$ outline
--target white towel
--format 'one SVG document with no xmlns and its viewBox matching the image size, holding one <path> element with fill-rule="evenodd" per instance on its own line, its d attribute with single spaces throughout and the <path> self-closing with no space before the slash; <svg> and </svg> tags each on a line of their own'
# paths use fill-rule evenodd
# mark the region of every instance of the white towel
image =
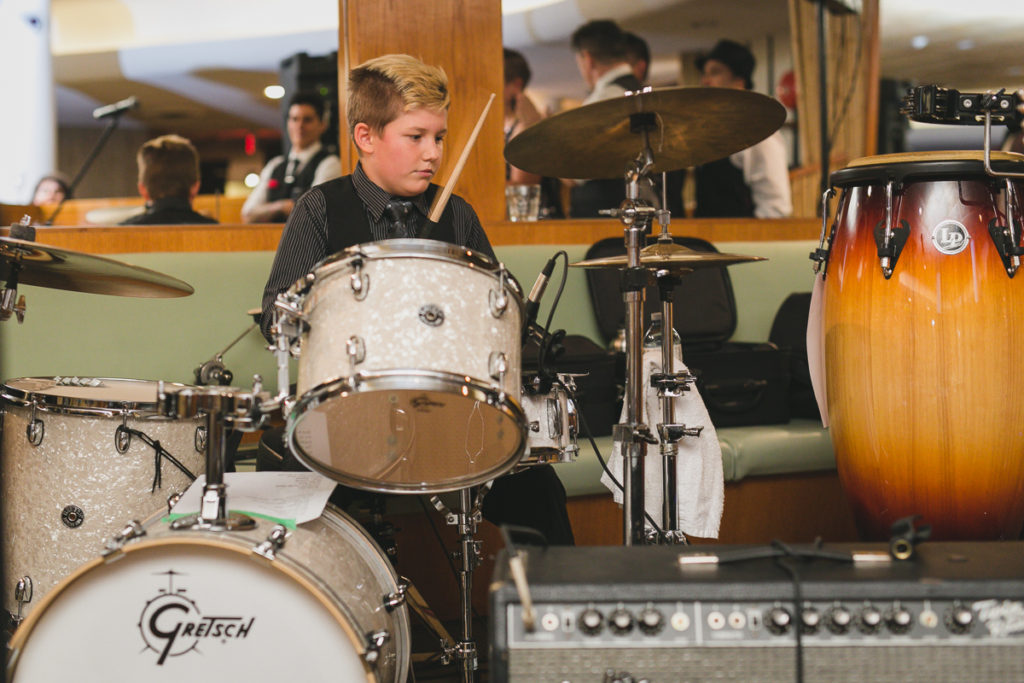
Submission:
<svg viewBox="0 0 1024 683">
<path fill-rule="evenodd" d="M 717 538 L 724 504 L 724 479 L 720 444 L 704 403 L 694 387 L 674 401 L 674 423 L 681 423 L 689 427 L 704 426 L 699 437 L 685 436 L 677 443 L 677 511 L 680 529 L 687 535 L 704 538 Z M 647 425 L 654 436 L 658 437 L 656 425 L 663 421 L 661 403 L 656 390 L 650 386 L 650 375 L 661 370 L 661 349 L 643 349 L 643 368 L 644 404 L 640 421 Z M 663 493 L 662 474 L 662 458 L 659 444 L 648 444 L 645 462 L 645 503 L 648 514 L 661 527 Z M 621 445 L 616 442 L 608 462 L 609 469 L 621 483 L 623 475 Z M 623 499 L 621 491 L 604 472 L 600 481 L 613 492 L 614 500 L 621 505 Z M 676 372 L 686 371 L 678 345 L 675 354 L 674 367 Z M 621 422 L 626 420 L 626 408 L 624 404 Z"/>
</svg>

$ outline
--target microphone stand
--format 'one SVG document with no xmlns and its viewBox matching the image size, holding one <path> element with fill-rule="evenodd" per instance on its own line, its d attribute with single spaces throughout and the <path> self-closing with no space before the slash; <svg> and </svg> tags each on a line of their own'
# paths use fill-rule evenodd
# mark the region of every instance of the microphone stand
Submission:
<svg viewBox="0 0 1024 683">
<path fill-rule="evenodd" d="M 67 191 L 50 217 L 44 222 L 44 226 L 51 226 L 66 202 L 72 195 L 87 171 L 107 141 L 119 124 L 121 117 L 127 110 L 123 110 L 112 114 L 108 123 L 101 135 L 86 158 L 78 172 L 71 182 Z"/>
</svg>

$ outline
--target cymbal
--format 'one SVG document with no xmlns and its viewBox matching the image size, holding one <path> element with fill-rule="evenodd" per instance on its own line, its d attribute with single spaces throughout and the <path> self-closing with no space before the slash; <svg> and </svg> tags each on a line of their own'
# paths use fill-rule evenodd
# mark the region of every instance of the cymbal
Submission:
<svg viewBox="0 0 1024 683">
<path fill-rule="evenodd" d="M 697 269 L 717 268 L 740 263 L 768 260 L 764 257 L 742 255 L 729 253 L 696 251 L 681 245 L 658 242 L 640 250 L 640 266 L 652 270 L 666 270 L 679 274 L 690 272 Z M 593 268 L 624 268 L 628 266 L 628 255 L 623 254 L 581 261 L 570 265 L 574 267 Z"/>
<path fill-rule="evenodd" d="M 645 112 L 653 114 L 654 128 L 648 136 L 654 159 L 653 172 L 671 171 L 716 160 L 756 144 L 780 128 L 786 117 L 785 108 L 775 99 L 755 92 L 723 88 L 672 88 L 644 91 L 590 104 L 549 117 L 522 131 L 505 146 L 505 158 L 510 164 L 525 171 L 551 177 L 585 179 L 622 178 L 627 164 L 643 150 L 643 136 L 631 130 L 631 115 Z"/>
<path fill-rule="evenodd" d="M 8 282 L 15 264 L 21 265 L 17 278 L 18 284 L 89 293 L 145 298 L 166 298 L 187 296 L 195 291 L 185 282 L 159 272 L 98 256 L 63 249 L 35 242 L 0 236 L 0 280 Z"/>
</svg>

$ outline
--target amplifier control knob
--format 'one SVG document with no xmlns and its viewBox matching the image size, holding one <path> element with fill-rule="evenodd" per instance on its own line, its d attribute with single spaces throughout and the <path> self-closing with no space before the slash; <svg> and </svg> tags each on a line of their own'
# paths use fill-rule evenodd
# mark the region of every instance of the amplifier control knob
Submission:
<svg viewBox="0 0 1024 683">
<path fill-rule="evenodd" d="M 825 616 L 825 623 L 830 632 L 837 634 L 842 634 L 848 631 L 852 620 L 852 615 L 846 608 L 840 605 L 836 605 L 829 610 Z"/>
<path fill-rule="evenodd" d="M 596 609 L 592 608 L 588 608 L 581 613 L 579 619 L 580 628 L 586 635 L 594 635 L 600 632 L 603 624 L 603 615 Z"/>
<path fill-rule="evenodd" d="M 618 608 L 610 614 L 608 620 L 610 629 L 613 633 L 621 635 L 630 632 L 634 626 L 633 618 L 629 611 L 623 608 Z"/>
<path fill-rule="evenodd" d="M 890 631 L 896 634 L 904 634 L 908 632 L 913 622 L 913 617 L 908 609 L 900 606 L 895 606 L 886 614 L 885 621 L 886 625 Z"/>
<path fill-rule="evenodd" d="M 861 611 L 857 622 L 857 626 L 860 631 L 866 634 L 872 634 L 877 632 L 882 624 L 883 618 L 881 613 L 878 609 L 871 605 L 866 605 Z"/>
<path fill-rule="evenodd" d="M 963 634 L 968 632 L 971 628 L 973 624 L 973 614 L 970 609 L 962 605 L 956 604 L 945 614 L 945 623 L 949 631 L 955 634 Z"/>
<path fill-rule="evenodd" d="M 638 623 L 639 627 L 645 634 L 652 635 L 658 633 L 664 627 L 664 619 L 662 613 L 653 607 L 647 607 L 638 614 Z"/>
<path fill-rule="evenodd" d="M 817 632 L 821 625 L 821 614 L 813 607 L 806 607 L 800 612 L 801 627 L 802 633 L 812 634 Z"/>
<path fill-rule="evenodd" d="M 790 614 L 786 609 L 776 606 L 769 610 L 765 615 L 765 623 L 769 631 L 775 634 L 780 635 L 786 633 L 791 625 L 792 619 Z"/>
</svg>

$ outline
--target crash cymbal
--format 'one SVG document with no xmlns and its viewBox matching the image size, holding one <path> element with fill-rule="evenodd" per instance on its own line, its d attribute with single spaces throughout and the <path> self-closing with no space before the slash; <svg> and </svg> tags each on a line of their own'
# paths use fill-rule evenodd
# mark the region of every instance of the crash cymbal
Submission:
<svg viewBox="0 0 1024 683">
<path fill-rule="evenodd" d="M 640 263 L 642 267 L 652 270 L 666 270 L 676 273 L 690 272 L 697 269 L 716 268 L 741 263 L 768 260 L 764 257 L 725 253 L 696 251 L 678 244 L 657 242 L 641 250 Z M 628 266 L 628 256 L 623 254 L 587 260 L 571 264 L 573 267 L 594 268 L 624 268 Z"/>
<path fill-rule="evenodd" d="M 773 98 L 750 91 L 720 88 L 673 88 L 644 91 L 594 103 L 547 118 L 521 132 L 506 145 L 505 157 L 510 164 L 525 171 L 551 177 L 585 179 L 622 178 L 627 164 L 643 150 L 643 136 L 631 129 L 631 115 L 646 113 L 654 128 L 648 137 L 654 160 L 653 172 L 671 171 L 720 159 L 759 142 L 781 127 L 785 119 L 785 108 Z"/>
<path fill-rule="evenodd" d="M 185 282 L 159 272 L 98 256 L 63 249 L 35 242 L 0 236 L 0 281 L 7 282 L 16 268 L 18 284 L 80 292 L 144 298 L 165 298 L 186 296 L 193 293 L 193 288 Z"/>
</svg>

